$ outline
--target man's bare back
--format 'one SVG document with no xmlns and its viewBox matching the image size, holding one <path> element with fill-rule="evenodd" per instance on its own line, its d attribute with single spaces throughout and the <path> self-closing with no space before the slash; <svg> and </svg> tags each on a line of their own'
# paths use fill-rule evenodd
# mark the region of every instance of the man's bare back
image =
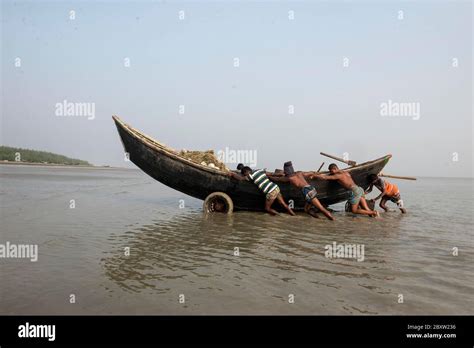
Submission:
<svg viewBox="0 0 474 348">
<path fill-rule="evenodd" d="M 291 161 L 284 163 L 284 169 L 285 177 L 279 180 L 285 180 L 289 181 L 291 185 L 296 187 L 302 190 L 302 194 L 306 202 L 305 205 L 305 211 L 311 215 L 315 217 L 318 217 L 311 212 L 311 206 L 315 207 L 325 215 L 329 220 L 334 220 L 334 218 L 331 214 L 320 202 L 317 197 L 317 192 L 315 187 L 309 184 L 306 179 L 311 179 L 317 176 L 315 176 L 314 172 L 300 172 L 302 171 L 295 172 L 292 165 Z"/>
<path fill-rule="evenodd" d="M 356 185 L 351 176 L 350 173 L 342 171 L 338 171 L 338 172 L 332 175 L 331 176 L 336 180 L 337 180 L 340 185 L 349 190 L 354 186 Z"/>
<path fill-rule="evenodd" d="M 342 171 L 338 168 L 336 164 L 330 164 L 329 169 L 331 175 L 318 175 L 319 178 L 325 180 L 332 180 L 336 181 L 347 190 L 351 190 L 349 201 L 351 205 L 351 211 L 356 214 L 360 214 L 374 216 L 378 216 L 378 212 L 374 210 L 370 210 L 365 199 L 364 195 L 364 191 L 361 187 L 357 186 L 351 176 L 349 172 Z"/>
<path fill-rule="evenodd" d="M 301 171 L 297 172 L 289 178 L 290 183 L 294 186 L 299 187 L 297 188 L 302 188 L 309 185 Z"/>
</svg>

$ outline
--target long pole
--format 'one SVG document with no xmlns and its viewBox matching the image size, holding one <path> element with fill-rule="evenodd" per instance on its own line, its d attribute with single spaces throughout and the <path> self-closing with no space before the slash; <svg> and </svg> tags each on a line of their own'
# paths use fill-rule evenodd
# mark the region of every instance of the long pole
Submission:
<svg viewBox="0 0 474 348">
<path fill-rule="evenodd" d="M 417 178 L 415 177 L 402 176 L 398 176 L 386 174 L 380 173 L 379 176 L 384 177 L 392 178 L 396 179 L 411 180 L 417 180 Z"/>
<path fill-rule="evenodd" d="M 355 161 L 347 160 L 347 161 L 342 158 L 327 154 L 328 153 L 320 152 L 321 155 L 328 157 L 333 159 L 347 164 L 351 166 L 355 166 L 356 164 L 356 162 Z"/>
</svg>

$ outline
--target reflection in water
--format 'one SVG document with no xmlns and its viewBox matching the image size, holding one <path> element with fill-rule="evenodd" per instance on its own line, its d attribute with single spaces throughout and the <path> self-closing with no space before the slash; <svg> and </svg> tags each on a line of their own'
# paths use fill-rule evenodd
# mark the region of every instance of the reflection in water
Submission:
<svg viewBox="0 0 474 348">
<path fill-rule="evenodd" d="M 207 215 L 200 212 L 184 214 L 137 228 L 120 235 L 112 235 L 109 240 L 115 247 L 102 261 L 106 276 L 124 291 L 137 293 L 145 291 L 160 294 L 173 292 L 175 288 L 186 289 L 191 288 L 215 290 L 237 295 L 241 291 L 253 292 L 266 291 L 273 298 L 284 298 L 285 289 L 302 287 L 306 291 L 318 291 L 330 296 L 336 290 L 347 291 L 344 287 L 345 282 L 357 282 L 361 288 L 381 294 L 388 294 L 390 290 L 379 285 L 394 279 L 393 275 L 388 276 L 382 271 L 387 268 L 386 259 L 392 257 L 389 245 L 395 233 L 380 232 L 374 239 L 373 224 L 378 222 L 371 219 L 343 215 L 339 222 L 330 223 L 301 214 L 296 217 L 285 216 L 273 217 L 263 214 L 241 212 L 233 215 L 215 214 Z M 324 254 L 326 245 L 334 242 L 366 244 L 365 261 L 326 258 Z M 392 232 L 400 221 L 399 216 L 386 220 Z M 363 309 L 352 308 L 349 312 L 370 312 Z M 346 225 L 357 226 L 357 231 L 349 230 Z M 131 255 L 125 257 L 124 250 L 128 247 Z M 368 246 L 379 245 L 374 250 Z M 239 257 L 234 254 L 238 249 Z"/>
<path fill-rule="evenodd" d="M 0 287 L 0 312 L 6 314 L 305 314 L 472 314 L 474 286 L 472 271 L 473 250 L 472 179 L 422 179 L 414 183 L 399 183 L 409 211 L 403 216 L 396 211 L 383 214 L 379 220 L 345 214 L 337 205 L 336 221 L 318 220 L 305 215 L 272 217 L 263 213 L 238 212 L 232 215 L 203 215 L 200 201 L 186 198 L 186 209 L 178 209 L 178 202 L 182 195 L 159 184 L 139 171 L 121 170 L 61 169 L 0 166 L 0 175 L 3 184 L 0 192 L 1 232 L 4 241 L 33 243 L 39 245 L 39 261 L 35 263 L 14 259 L 3 259 L 1 267 L 2 283 Z M 334 242 L 365 245 L 365 258 L 362 263 L 352 259 L 329 259 L 324 256 L 325 246 Z M 71 306 L 68 301 L 60 301 L 73 291 L 79 296 L 79 305 Z M 79 203 L 75 209 L 68 209 L 71 196 Z M 186 304 L 177 303 L 178 294 L 186 294 Z M 288 304 L 288 294 L 295 294 L 295 303 Z M 400 292 L 404 295 L 405 304 L 397 303 Z M 453 256 L 453 247 L 459 248 L 459 256 Z M 123 255 L 126 247 L 130 248 L 130 256 Z M 240 256 L 233 255 L 236 247 Z"/>
<path fill-rule="evenodd" d="M 107 276 L 125 289 L 133 291 L 148 287 L 161 291 L 168 291 L 167 287 L 160 289 L 160 284 L 167 279 L 183 278 L 190 274 L 199 277 L 211 277 L 212 273 L 208 274 L 213 265 L 226 262 L 234 262 L 235 258 L 234 254 L 235 248 L 246 250 L 251 248 L 263 234 L 263 229 L 256 229 L 250 233 L 234 228 L 234 216 L 222 214 L 208 215 L 197 212 L 173 217 L 171 220 L 160 221 L 150 225 L 145 225 L 135 230 L 129 231 L 123 235 L 110 237 L 110 241 L 118 245 L 120 249 L 111 253 L 110 257 L 105 259 L 105 267 Z M 131 253 L 128 257 L 124 256 L 124 250 L 128 247 Z M 228 233 L 234 231 L 232 235 Z"/>
<path fill-rule="evenodd" d="M 446 237 L 439 228 L 437 220 L 425 221 L 423 225 L 412 223 L 423 218 L 422 213 L 415 211 L 405 215 L 390 211 L 378 220 L 339 212 L 336 221 L 330 223 L 324 219 L 314 219 L 304 214 L 293 217 L 286 215 L 274 217 L 261 213 L 238 212 L 230 216 L 221 214 L 206 215 L 196 211 L 173 216 L 120 234 L 111 235 L 108 242 L 115 246 L 102 260 L 106 277 L 125 292 L 167 296 L 156 301 L 161 301 L 180 292 L 193 293 L 197 313 L 201 313 L 203 308 L 211 312 L 238 313 L 255 313 L 255 308 L 262 308 L 265 313 L 328 313 L 370 314 L 387 313 L 407 313 L 397 302 L 399 293 L 407 294 L 411 300 L 410 309 L 411 313 L 423 313 L 426 308 L 431 308 L 431 313 L 449 313 L 450 308 L 463 308 L 461 294 L 468 296 L 473 291 L 472 281 L 466 281 L 466 276 L 471 272 L 466 261 L 473 254 L 468 252 L 462 257 L 451 257 Z M 364 262 L 359 262 L 354 259 L 330 259 L 325 257 L 325 246 L 334 242 L 364 245 Z M 299 302 L 290 308 L 285 305 L 289 293 L 298 295 Z M 125 247 L 130 247 L 130 256 L 124 256 Z M 440 304 L 447 299 L 449 304 L 443 308 Z M 234 255 L 237 247 L 240 256 Z"/>
</svg>

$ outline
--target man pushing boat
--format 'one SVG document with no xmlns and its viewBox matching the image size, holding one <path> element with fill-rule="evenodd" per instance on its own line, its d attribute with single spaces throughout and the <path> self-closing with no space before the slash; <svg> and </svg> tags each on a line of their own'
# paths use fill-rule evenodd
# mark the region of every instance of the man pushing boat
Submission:
<svg viewBox="0 0 474 348">
<path fill-rule="evenodd" d="M 311 214 L 311 208 L 314 206 L 326 216 L 329 220 L 334 220 L 334 218 L 331 214 L 320 202 L 317 198 L 317 193 L 316 188 L 308 183 L 305 179 L 312 179 L 317 176 L 311 172 L 300 172 L 302 171 L 295 172 L 291 161 L 284 163 L 284 171 L 285 177 L 282 178 L 278 177 L 270 177 L 276 181 L 288 181 L 294 186 L 301 189 L 303 195 L 306 202 L 305 205 L 304 210 L 309 214 L 316 217 L 315 215 Z"/>
<path fill-rule="evenodd" d="M 403 201 L 401 198 L 399 190 L 397 186 L 383 179 L 375 174 L 369 174 L 368 179 L 370 185 L 365 193 L 370 193 L 374 186 L 382 193 L 372 200 L 376 201 L 381 198 L 380 205 L 379 205 L 385 212 L 389 211 L 385 204 L 389 200 L 397 204 L 398 207 L 402 213 L 406 213 L 406 209 L 404 207 Z"/>
<path fill-rule="evenodd" d="M 374 217 L 379 216 L 378 212 L 374 210 L 370 210 L 367 204 L 365 197 L 364 190 L 360 186 L 356 185 L 349 172 L 340 170 L 336 164 L 333 163 L 329 165 L 329 170 L 332 175 L 319 175 L 315 174 L 314 176 L 324 180 L 333 180 L 337 181 L 340 185 L 347 189 L 351 191 L 351 195 L 349 199 L 349 203 L 351 204 L 351 209 L 352 213 L 357 214 L 368 215 Z"/>
<path fill-rule="evenodd" d="M 279 213 L 272 208 L 271 207 L 275 200 L 287 210 L 290 215 L 296 215 L 291 208 L 287 205 L 282 196 L 279 189 L 278 185 L 271 181 L 268 177 L 266 171 L 262 169 L 258 169 L 253 171 L 251 168 L 240 163 L 237 167 L 238 170 L 241 170 L 241 175 L 230 171 L 228 175 L 238 180 L 247 180 L 251 181 L 265 194 L 266 198 L 265 206 L 265 210 L 273 216 Z"/>
</svg>

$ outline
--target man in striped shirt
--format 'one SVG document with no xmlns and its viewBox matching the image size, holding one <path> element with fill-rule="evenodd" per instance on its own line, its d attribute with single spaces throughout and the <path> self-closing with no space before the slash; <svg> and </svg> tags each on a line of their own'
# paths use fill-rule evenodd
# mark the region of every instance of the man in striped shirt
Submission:
<svg viewBox="0 0 474 348">
<path fill-rule="evenodd" d="M 295 214 L 292 209 L 288 206 L 281 195 L 279 187 L 273 182 L 268 179 L 266 172 L 262 169 L 258 169 L 254 171 L 249 167 L 239 164 L 237 168 L 241 170 L 241 175 L 232 172 L 228 172 L 230 176 L 238 180 L 247 180 L 251 181 L 265 194 L 266 198 L 265 206 L 265 210 L 272 215 L 279 214 L 275 210 L 271 208 L 271 207 L 275 200 L 278 200 L 279 204 L 287 210 L 289 214 L 294 216 Z"/>
</svg>

